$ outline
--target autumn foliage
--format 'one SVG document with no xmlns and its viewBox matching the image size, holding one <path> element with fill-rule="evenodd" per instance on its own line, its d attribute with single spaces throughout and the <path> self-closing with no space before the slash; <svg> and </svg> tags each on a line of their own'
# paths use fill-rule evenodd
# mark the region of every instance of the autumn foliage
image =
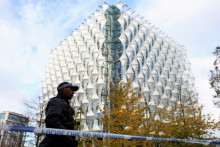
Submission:
<svg viewBox="0 0 220 147">
<path fill-rule="evenodd" d="M 140 128 L 143 123 L 144 125 L 144 112 L 147 107 L 140 101 L 143 97 L 143 95 L 139 95 L 137 89 L 132 89 L 132 83 L 131 81 L 125 84 L 121 83 L 122 84 L 115 84 L 111 86 L 111 92 L 109 96 L 110 104 L 107 104 L 103 112 L 103 116 L 101 121 L 103 122 L 104 128 L 106 130 L 111 133 L 128 135 L 132 135 L 139 136 L 140 134 Z M 126 144 L 132 145 L 139 144 L 140 141 L 119 140 L 117 139 L 107 139 L 106 144 L 107 142 L 107 145 L 111 144 L 113 146 L 128 145 Z"/>
<path fill-rule="evenodd" d="M 102 119 L 100 120 L 103 124 L 105 131 L 110 133 L 119 134 L 139 136 L 153 137 L 168 138 L 191 139 L 213 139 L 212 136 L 213 130 L 216 129 L 219 124 L 220 123 L 216 123 L 212 120 L 210 115 L 206 116 L 202 115 L 202 106 L 199 106 L 197 101 L 193 97 L 189 97 L 183 101 L 173 102 L 172 107 L 165 106 L 164 108 L 157 108 L 156 106 L 155 112 L 150 112 L 149 106 L 143 102 L 144 96 L 138 92 L 138 89 L 133 89 L 132 82 L 131 80 L 126 83 L 113 84 L 111 87 L 111 92 L 109 96 L 110 103 L 106 104 L 104 110 L 102 111 L 103 115 Z M 93 142 L 98 146 L 159 146 L 201 146 L 198 144 L 193 144 L 177 142 L 162 142 L 137 140 L 115 139 L 93 139 Z M 178 94 L 181 96 L 181 93 Z"/>
</svg>

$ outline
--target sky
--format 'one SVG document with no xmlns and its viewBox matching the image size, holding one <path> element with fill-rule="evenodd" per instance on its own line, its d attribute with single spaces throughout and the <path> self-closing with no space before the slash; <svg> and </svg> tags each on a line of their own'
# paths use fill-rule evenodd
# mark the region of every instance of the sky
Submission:
<svg viewBox="0 0 220 147">
<path fill-rule="evenodd" d="M 23 114 L 27 111 L 22 102 L 23 100 L 27 100 L 38 96 L 41 90 L 41 82 L 44 77 L 45 67 L 48 62 L 48 58 L 50 51 L 54 48 L 91 15 L 96 10 L 105 2 L 109 4 L 117 4 L 119 0 L 64 0 L 40 0 L 36 1 L 28 0 L 0 0 L 0 82 L 0 111 L 13 111 Z M 214 91 L 211 89 L 208 81 L 209 77 L 209 72 L 213 67 L 214 58 L 212 54 L 216 46 L 220 46 L 220 30 L 219 26 L 220 22 L 220 0 L 126 0 L 122 0 L 121 2 L 128 5 L 127 7 L 147 20 L 165 33 L 179 43 L 185 46 L 191 66 L 193 75 L 195 76 L 195 82 L 196 88 L 199 94 L 199 103 L 204 105 L 203 114 L 211 113 L 214 119 L 218 120 L 220 115 L 220 110 L 212 104 Z"/>
</svg>

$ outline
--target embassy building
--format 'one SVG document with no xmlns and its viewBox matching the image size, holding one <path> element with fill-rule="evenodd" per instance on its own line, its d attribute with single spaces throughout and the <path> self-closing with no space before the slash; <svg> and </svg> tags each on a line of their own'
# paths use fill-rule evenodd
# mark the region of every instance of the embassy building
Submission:
<svg viewBox="0 0 220 147">
<path fill-rule="evenodd" d="M 187 58 L 186 49 L 173 40 L 143 18 L 133 12 L 132 10 L 128 9 L 121 3 L 114 5 L 105 4 L 101 6 L 100 11 L 95 11 L 91 17 L 90 17 L 66 38 L 58 47 L 50 52 L 48 65 L 46 66 L 45 77 L 42 83 L 42 94 L 40 94 L 40 102 L 43 107 L 37 111 L 39 121 L 44 121 L 46 114 L 41 112 L 45 110 L 46 105 L 49 100 L 57 95 L 57 87 L 59 83 L 66 81 L 79 86 L 79 90 L 74 95 L 71 104 L 75 111 L 75 119 L 81 119 L 82 131 L 103 131 L 103 126 L 98 120 L 102 115 L 99 108 L 103 109 L 104 105 L 109 102 L 108 96 L 110 83 L 114 81 L 121 82 L 127 82 L 130 78 L 133 82 L 133 88 L 138 88 L 140 92 L 145 94 L 141 102 L 150 106 L 150 112 L 154 113 L 156 108 L 172 108 L 175 102 L 180 103 L 180 99 L 178 99 L 179 89 L 181 86 L 182 100 L 188 96 L 192 96 L 197 100 L 197 93 L 194 84 L 194 79 L 190 68 L 191 64 Z M 76 114 L 81 111 L 80 115 Z M 147 112 L 145 117 L 148 117 Z"/>
</svg>

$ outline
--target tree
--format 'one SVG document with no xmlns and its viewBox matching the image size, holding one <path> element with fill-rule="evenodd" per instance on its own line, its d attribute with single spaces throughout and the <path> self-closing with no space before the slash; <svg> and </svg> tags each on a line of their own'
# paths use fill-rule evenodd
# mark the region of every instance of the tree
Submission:
<svg viewBox="0 0 220 147">
<path fill-rule="evenodd" d="M 215 57 L 214 64 L 213 62 L 214 69 L 212 70 L 210 70 L 211 75 L 210 76 L 209 83 L 210 81 L 211 88 L 215 90 L 215 93 L 214 98 L 217 98 L 214 100 L 214 104 L 220 108 L 220 66 L 219 68 L 220 64 L 220 47 L 216 47 L 215 52 L 214 50 L 213 54 Z"/>
<path fill-rule="evenodd" d="M 204 107 L 199 105 L 196 98 L 191 95 L 182 95 L 181 88 L 179 88 L 179 92 L 176 96 L 175 101 L 170 101 L 166 106 L 164 103 L 163 107 L 155 106 L 155 111 L 153 112 L 150 111 L 150 106 L 145 105 L 143 100 L 144 96 L 138 93 L 138 89 L 132 89 L 132 81 L 128 81 L 128 83 L 123 83 L 115 84 L 111 86 L 111 92 L 109 96 L 110 104 L 106 104 L 101 121 L 104 125 L 104 129 L 111 133 L 129 135 L 139 136 L 154 137 L 169 138 L 190 139 L 213 139 L 212 134 L 219 124 L 214 122 L 215 121 L 211 119 L 211 115 L 202 115 L 202 109 Z M 192 144 L 180 142 L 165 142 L 149 141 L 131 140 L 108 139 L 104 142 L 97 139 L 95 139 L 96 144 L 101 145 L 122 146 L 145 145 L 149 146 L 153 145 L 157 146 L 159 143 L 161 147 L 162 146 L 191 146 Z M 199 146 L 201 145 L 194 144 L 194 146 Z"/>
<path fill-rule="evenodd" d="M 192 100 L 190 96 L 186 101 L 176 102 L 175 106 L 171 108 L 166 108 L 158 109 L 156 113 L 159 117 L 159 119 L 155 120 L 154 123 L 154 128 L 159 128 L 159 130 L 155 129 L 155 134 L 157 137 L 168 138 L 190 139 L 206 140 L 210 140 L 214 139 L 212 135 L 213 135 L 214 130 L 218 127 L 219 123 L 215 123 L 213 119 L 211 119 L 211 115 L 210 114 L 206 115 L 208 116 L 202 115 L 202 110 L 203 106 L 199 106 L 197 101 L 196 100 Z M 170 146 L 187 146 L 191 145 L 189 143 L 173 142 L 160 142 L 161 145 Z"/>
<path fill-rule="evenodd" d="M 115 84 L 111 85 L 111 92 L 109 96 L 110 104 L 106 104 L 104 108 L 103 115 L 101 121 L 104 125 L 104 129 L 111 133 L 129 135 L 134 135 L 139 136 L 140 134 L 140 129 L 139 129 L 144 123 L 143 116 L 144 118 L 144 113 L 147 107 L 145 105 L 142 100 L 143 99 L 143 95 L 138 93 L 138 89 L 133 89 L 132 86 L 132 81 L 128 81 L 128 83 L 123 83 Z M 111 144 L 112 146 L 125 145 L 133 145 L 140 144 L 144 141 L 130 141 L 128 140 L 110 139 L 107 141 L 105 141 L 104 144 L 107 145 Z M 101 140 L 96 139 L 96 144 L 101 144 L 104 143 L 99 141 Z"/>
<path fill-rule="evenodd" d="M 44 119 L 43 120 L 44 115 L 44 111 L 45 107 L 42 102 L 41 104 L 40 101 L 40 97 L 36 97 L 38 98 L 33 98 L 29 100 L 23 100 L 23 104 L 27 109 L 26 115 L 29 119 L 29 123 L 28 125 L 30 126 L 43 127 Z M 35 146 L 37 147 L 39 145 L 41 138 L 44 135 L 40 134 L 26 133 L 26 141 L 25 139 L 26 145 L 31 146 Z"/>
</svg>

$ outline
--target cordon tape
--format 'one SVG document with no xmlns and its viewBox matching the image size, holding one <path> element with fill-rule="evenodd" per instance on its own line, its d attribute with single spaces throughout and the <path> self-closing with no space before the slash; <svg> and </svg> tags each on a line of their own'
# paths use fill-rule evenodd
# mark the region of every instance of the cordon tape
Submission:
<svg viewBox="0 0 220 147">
<path fill-rule="evenodd" d="M 26 126 L 8 125 L 1 125 L 0 123 L 0 130 L 10 131 L 29 132 L 40 134 L 50 134 L 57 135 L 76 136 L 86 137 L 105 138 L 124 139 L 134 140 L 157 141 L 169 141 L 193 143 L 196 143 L 208 145 L 210 144 L 213 145 L 220 145 L 220 141 L 206 140 L 202 140 L 184 139 L 166 138 L 159 138 L 151 137 L 137 136 L 127 135 L 117 134 L 107 133 L 89 132 L 80 131 L 70 130 L 60 129 L 46 128 L 42 128 Z"/>
</svg>

